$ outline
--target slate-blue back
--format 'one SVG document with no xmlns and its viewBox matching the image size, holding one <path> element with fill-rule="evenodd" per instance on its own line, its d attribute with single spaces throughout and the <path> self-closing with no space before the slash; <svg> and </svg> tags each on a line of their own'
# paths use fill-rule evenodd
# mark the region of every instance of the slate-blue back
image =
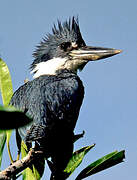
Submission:
<svg viewBox="0 0 137 180">
<path fill-rule="evenodd" d="M 73 151 L 73 138 L 74 134 L 73 133 L 79 113 L 80 107 L 81 106 L 84 94 L 84 88 L 81 81 L 78 76 L 74 73 L 70 71 L 66 70 L 62 70 L 56 75 L 44 75 L 29 82 L 20 87 L 14 94 L 11 100 L 10 104 L 22 110 L 33 118 L 33 123 L 25 127 L 18 129 L 19 134 L 21 138 L 27 142 L 34 141 L 39 144 L 39 147 L 44 147 L 45 156 L 51 157 L 54 163 L 54 160 L 58 167 L 58 162 L 61 162 L 61 159 L 57 160 L 57 158 L 60 158 L 60 153 L 63 158 L 61 164 L 62 168 L 64 168 Z M 68 157 L 65 162 L 65 157 L 67 157 L 67 150 L 68 152 Z"/>
</svg>

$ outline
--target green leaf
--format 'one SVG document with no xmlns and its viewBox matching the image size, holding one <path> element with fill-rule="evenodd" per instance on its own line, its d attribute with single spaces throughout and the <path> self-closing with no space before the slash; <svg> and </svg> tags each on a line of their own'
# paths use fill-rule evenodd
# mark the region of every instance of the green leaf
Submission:
<svg viewBox="0 0 137 180">
<path fill-rule="evenodd" d="M 3 102 L 3 103 L 6 107 L 8 105 L 11 98 L 13 94 L 12 83 L 11 78 L 8 67 L 7 66 L 5 62 L 0 58 L 0 89 Z"/>
<path fill-rule="evenodd" d="M 31 169 L 30 168 L 26 168 L 23 172 L 23 180 L 36 180 L 33 174 Z"/>
<path fill-rule="evenodd" d="M 13 94 L 13 91 L 11 78 L 8 67 L 7 66 L 5 62 L 0 58 L 0 89 L 3 102 L 4 106 L 7 106 L 8 105 L 11 98 Z M 2 154 L 5 143 L 6 139 L 7 136 L 7 144 L 9 147 L 9 140 L 11 135 L 11 131 L 7 131 L 5 132 L 7 133 L 3 132 L 3 136 L 1 132 L 0 141 L 0 147 L 3 147 L 3 148 L 0 148 L 0 163 L 1 165 L 2 155 Z M 9 149 L 8 150 L 9 152 Z"/>
<path fill-rule="evenodd" d="M 33 165 L 32 164 L 32 168 L 27 168 L 23 171 L 22 175 L 23 173 L 23 180 L 40 180 L 43 173 L 42 174 L 41 173 L 41 172 L 39 174 L 39 172 L 35 166 Z M 28 152 L 26 144 L 25 144 L 23 140 L 21 143 L 21 150 L 22 158 L 26 156 Z M 39 167 L 37 167 L 41 169 L 40 170 L 44 173 L 45 160 L 43 163 L 43 159 L 41 162 L 41 158 L 39 162 L 38 161 Z"/>
<path fill-rule="evenodd" d="M 1 167 L 2 156 L 5 144 L 6 140 L 6 132 L 0 132 L 0 165 Z"/>
<path fill-rule="evenodd" d="M 23 180 L 35 180 L 35 178 L 31 169 L 30 168 L 26 168 L 23 172 L 22 175 L 23 173 Z M 22 141 L 21 146 L 21 150 L 22 158 L 24 158 L 27 154 L 28 152 L 26 144 L 25 145 L 24 141 Z"/>
<path fill-rule="evenodd" d="M 92 163 L 80 172 L 81 173 L 77 176 L 76 180 L 80 180 L 92 175 L 106 169 L 111 167 L 119 163 L 123 162 L 123 160 L 125 157 L 125 152 L 124 150 L 119 152 L 117 151 L 113 152 L 103 157 Z"/>
<path fill-rule="evenodd" d="M 95 146 L 95 144 L 92 144 L 94 145 L 84 147 L 77 151 L 73 153 L 72 157 L 69 162 L 65 170 L 63 171 L 67 174 L 68 174 L 69 177 L 74 171 L 81 163 L 84 157 L 89 151 L 89 150 Z"/>
<path fill-rule="evenodd" d="M 0 106 L 0 115 L 4 120 L 2 124 L 1 122 L 0 129 L 16 129 L 29 123 L 33 120 L 23 112 L 20 110 L 19 110 L 12 106 L 4 107 L 5 106 Z"/>
</svg>

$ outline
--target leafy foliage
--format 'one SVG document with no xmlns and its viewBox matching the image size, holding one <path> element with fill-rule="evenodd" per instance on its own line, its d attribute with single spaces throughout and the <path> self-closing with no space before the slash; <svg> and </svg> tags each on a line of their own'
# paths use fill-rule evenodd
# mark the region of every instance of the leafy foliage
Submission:
<svg viewBox="0 0 137 180">
<path fill-rule="evenodd" d="M 25 169 L 22 174 L 23 174 L 23 180 L 35 180 L 35 178 L 31 169 L 29 167 Z M 22 158 L 26 156 L 28 151 L 27 148 L 26 144 L 22 141 L 21 148 L 21 150 Z"/>
<path fill-rule="evenodd" d="M 0 133 L 0 165 L 1 167 L 2 156 L 5 144 L 6 140 L 6 133 L 7 132 L 3 131 L 1 132 Z"/>
<path fill-rule="evenodd" d="M 8 105 L 13 93 L 11 78 L 8 67 L 7 66 L 5 62 L 0 58 L 0 89 L 3 102 L 4 107 L 5 106 L 9 106 Z M 6 131 L 6 134 L 5 132 L 1 132 L 0 141 L 0 147 L 4 147 L 5 145 L 6 139 L 7 137 L 7 144 L 9 155 L 10 153 L 9 146 L 9 142 L 11 134 L 11 131 Z M 3 148 L 0 148 L 0 165 L 1 163 L 3 151 Z M 2 115 L 1 117 L 3 117 Z M 3 122 L 4 124 L 4 121 Z"/>
<path fill-rule="evenodd" d="M 5 119 L 4 120 L 1 124 L 0 127 L 0 129 L 14 129 L 18 127 L 23 126 L 30 122 L 32 120 L 22 112 L 13 107 L 8 107 L 8 105 L 13 94 L 13 91 L 11 78 L 9 70 L 5 62 L 0 58 L 0 89 L 3 102 L 3 105 L 5 106 L 0 106 L 0 116 Z M 13 131 L 9 130 L 5 130 L 7 131 L 0 131 L 0 167 L 1 165 L 3 150 L 5 145 L 6 139 L 7 141 L 7 147 L 9 155 L 11 162 L 13 162 L 10 150 L 9 139 L 10 141 L 11 132 Z M 31 172 L 28 172 L 26 176 L 26 177 L 30 176 Z M 12 119 L 12 123 L 11 121 Z M 25 178 L 23 179 L 25 180 Z M 27 177 L 26 179 L 28 179 Z"/>
<path fill-rule="evenodd" d="M 23 180 L 40 180 L 42 176 L 43 172 L 41 175 L 41 171 L 40 173 L 35 166 L 36 165 L 32 165 L 31 169 L 30 167 L 29 167 L 24 170 L 22 174 L 23 174 Z M 26 145 L 23 140 L 21 143 L 21 152 L 22 158 L 26 156 L 28 152 L 28 150 Z M 39 161 L 39 167 L 42 172 L 44 171 L 45 163 L 42 162 L 44 161 Z"/>
<path fill-rule="evenodd" d="M 23 126 L 31 122 L 32 120 L 32 119 L 21 111 L 12 106 L 8 106 L 4 107 L 5 106 L 0 106 L 0 115 L 4 120 L 2 124 L 1 122 L 0 129 L 15 129 Z"/>
<path fill-rule="evenodd" d="M 84 147 L 73 153 L 72 157 L 69 162 L 65 170 L 63 171 L 66 172 L 68 175 L 69 177 L 74 171 L 81 163 L 84 157 L 95 145 L 94 143 L 93 145 Z"/>
<path fill-rule="evenodd" d="M 0 89 L 3 102 L 4 106 L 8 106 L 8 105 L 13 94 L 13 92 L 11 78 L 8 67 L 7 66 L 5 62 L 0 58 Z"/>
<path fill-rule="evenodd" d="M 92 163 L 84 169 L 81 172 L 77 177 L 76 180 L 80 180 L 92 175 L 106 169 L 111 167 L 119 163 L 123 162 L 123 160 L 125 157 L 125 152 L 124 150 L 119 152 L 117 151 L 113 152 L 103 157 Z"/>
</svg>

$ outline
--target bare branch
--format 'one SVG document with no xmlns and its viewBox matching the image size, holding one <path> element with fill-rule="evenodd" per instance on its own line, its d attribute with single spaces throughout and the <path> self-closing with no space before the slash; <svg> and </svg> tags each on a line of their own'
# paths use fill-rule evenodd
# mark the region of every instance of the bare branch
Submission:
<svg viewBox="0 0 137 180">
<path fill-rule="evenodd" d="M 34 161 L 35 160 L 44 154 L 43 153 L 42 151 L 34 151 L 34 149 L 31 149 L 26 156 L 22 159 L 15 162 L 4 170 L 0 172 L 0 180 L 9 180 L 23 170 L 28 167 L 32 165 Z"/>
</svg>

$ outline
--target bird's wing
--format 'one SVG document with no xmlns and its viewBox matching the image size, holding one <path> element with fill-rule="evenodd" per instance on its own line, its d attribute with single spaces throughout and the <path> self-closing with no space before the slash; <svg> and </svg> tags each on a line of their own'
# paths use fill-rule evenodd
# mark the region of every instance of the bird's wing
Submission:
<svg viewBox="0 0 137 180">
<path fill-rule="evenodd" d="M 76 74 L 65 73 L 67 74 L 54 77 L 56 76 L 41 76 L 25 84 L 18 89 L 14 94 L 11 100 L 10 104 L 22 110 L 27 113 L 33 118 L 33 123 L 25 127 L 19 128 L 19 133 L 22 139 L 26 138 L 27 132 L 29 132 L 28 140 L 34 140 L 43 136 L 45 136 L 45 127 L 47 131 L 51 129 L 56 131 L 56 130 L 61 128 L 65 130 L 68 129 L 73 131 L 77 120 L 81 104 L 83 99 L 84 93 L 84 89 L 81 81 Z"/>
</svg>

